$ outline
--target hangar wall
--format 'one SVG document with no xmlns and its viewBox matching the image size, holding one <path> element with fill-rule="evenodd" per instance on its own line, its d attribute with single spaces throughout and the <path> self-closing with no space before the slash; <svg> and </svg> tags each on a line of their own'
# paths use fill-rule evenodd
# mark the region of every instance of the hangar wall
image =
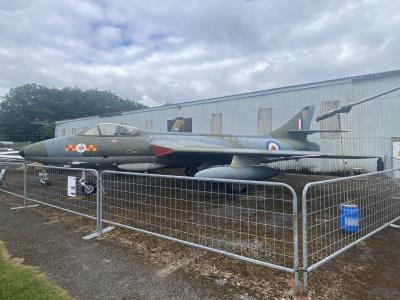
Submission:
<svg viewBox="0 0 400 300">
<path fill-rule="evenodd" d="M 307 105 L 316 105 L 315 117 L 339 104 L 343 104 L 359 100 L 365 97 L 373 95 L 400 85 L 400 70 L 386 72 L 357 76 L 314 83 L 304 84 L 222 97 L 188 102 L 172 105 L 106 116 L 97 116 L 56 122 L 56 136 L 72 135 L 101 122 L 121 123 L 159 131 L 167 131 L 168 121 L 180 117 L 192 119 L 192 133 L 217 133 L 246 134 L 253 135 L 265 133 L 282 125 L 297 112 Z M 315 134 L 309 138 L 321 145 L 321 151 L 341 153 L 341 140 L 346 154 L 357 154 L 374 155 L 384 157 L 386 166 L 390 168 L 392 153 L 392 138 L 400 136 L 400 91 L 380 97 L 380 98 L 356 107 L 347 115 L 342 115 L 341 120 L 342 130 L 350 131 L 342 134 L 342 140 L 338 134 Z M 275 163 L 278 168 L 299 170 L 306 168 L 318 172 L 332 172 L 343 169 L 343 162 L 339 160 L 324 160 L 310 159 L 304 160 Z M 361 168 L 366 171 L 376 171 L 376 159 L 368 160 L 348 160 L 345 168 Z M 320 123 L 313 121 L 311 129 L 338 129 L 338 119 L 331 119 Z"/>
</svg>

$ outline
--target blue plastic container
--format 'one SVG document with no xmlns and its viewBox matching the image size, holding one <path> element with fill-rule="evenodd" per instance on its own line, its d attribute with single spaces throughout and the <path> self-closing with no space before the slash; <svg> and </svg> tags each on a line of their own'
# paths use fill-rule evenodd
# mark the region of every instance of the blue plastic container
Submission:
<svg viewBox="0 0 400 300">
<path fill-rule="evenodd" d="M 359 222 L 360 218 L 359 209 L 357 205 L 353 204 L 342 204 L 340 205 L 339 214 L 339 226 L 342 231 L 349 234 L 355 233 L 359 231 Z"/>
</svg>

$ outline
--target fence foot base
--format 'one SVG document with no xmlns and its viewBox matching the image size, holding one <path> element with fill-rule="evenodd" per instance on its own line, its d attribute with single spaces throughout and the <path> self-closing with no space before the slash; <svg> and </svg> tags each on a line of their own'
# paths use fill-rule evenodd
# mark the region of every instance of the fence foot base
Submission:
<svg viewBox="0 0 400 300">
<path fill-rule="evenodd" d="M 40 205 L 38 204 L 34 204 L 32 205 L 24 206 L 12 207 L 11 210 L 17 210 L 21 209 L 28 208 L 38 207 Z"/>
<path fill-rule="evenodd" d="M 90 240 L 96 238 L 105 233 L 112 231 L 112 230 L 116 228 L 111 226 L 105 228 L 100 232 L 95 232 L 83 237 L 83 239 L 88 240 Z"/>
<path fill-rule="evenodd" d="M 391 224 L 388 226 L 395 228 L 400 229 L 400 225 L 395 224 Z"/>
<path fill-rule="evenodd" d="M 302 284 L 299 280 L 297 289 L 295 288 L 295 284 L 293 279 L 289 279 L 288 282 L 293 294 L 293 298 L 296 300 L 305 300 L 309 299 L 307 295 L 304 291 L 304 289 Z"/>
</svg>

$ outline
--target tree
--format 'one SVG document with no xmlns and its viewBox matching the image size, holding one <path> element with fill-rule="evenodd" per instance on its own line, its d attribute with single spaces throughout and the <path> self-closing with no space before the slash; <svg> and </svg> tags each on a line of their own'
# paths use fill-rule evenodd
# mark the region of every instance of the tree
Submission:
<svg viewBox="0 0 400 300">
<path fill-rule="evenodd" d="M 83 91 L 77 88 L 67 88 L 61 89 L 49 88 L 34 84 L 28 84 L 11 89 L 3 98 L 0 104 L 0 139 L 16 141 L 33 141 L 54 137 L 54 122 L 58 120 L 76 118 L 94 115 L 146 108 L 146 106 L 130 100 L 122 98 L 110 91 L 89 90 Z"/>
</svg>

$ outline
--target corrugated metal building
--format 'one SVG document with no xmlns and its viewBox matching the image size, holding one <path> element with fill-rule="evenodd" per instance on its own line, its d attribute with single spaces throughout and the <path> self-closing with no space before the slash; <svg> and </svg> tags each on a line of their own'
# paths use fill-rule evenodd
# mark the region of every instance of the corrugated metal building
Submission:
<svg viewBox="0 0 400 300">
<path fill-rule="evenodd" d="M 386 72 L 356 76 L 313 83 L 297 85 L 235 95 L 181 103 L 174 105 L 164 106 L 138 111 L 130 111 L 112 115 L 96 116 L 56 122 L 56 136 L 66 136 L 75 134 L 98 123 L 105 122 L 121 123 L 159 131 L 167 131 L 176 118 L 185 118 L 185 131 L 191 131 L 195 133 L 222 133 L 255 135 L 266 133 L 280 126 L 306 105 L 316 105 L 316 116 L 340 105 L 356 101 L 400 85 L 400 70 Z M 400 92 L 397 91 L 356 107 L 347 115 L 342 115 L 341 120 L 342 129 L 350 132 L 340 134 L 333 133 L 315 134 L 309 139 L 320 144 L 322 151 L 341 153 L 341 140 L 346 153 L 375 155 L 384 157 L 386 168 L 392 165 L 393 143 L 400 135 Z M 303 160 L 298 162 L 281 162 L 278 166 L 284 169 L 297 169 L 306 168 L 316 171 L 335 171 L 343 168 L 343 163 L 339 160 Z M 376 159 L 348 161 L 346 168 L 361 168 L 367 171 L 376 171 Z M 325 121 L 312 123 L 312 129 L 338 129 L 338 121 L 336 117 Z"/>
</svg>

